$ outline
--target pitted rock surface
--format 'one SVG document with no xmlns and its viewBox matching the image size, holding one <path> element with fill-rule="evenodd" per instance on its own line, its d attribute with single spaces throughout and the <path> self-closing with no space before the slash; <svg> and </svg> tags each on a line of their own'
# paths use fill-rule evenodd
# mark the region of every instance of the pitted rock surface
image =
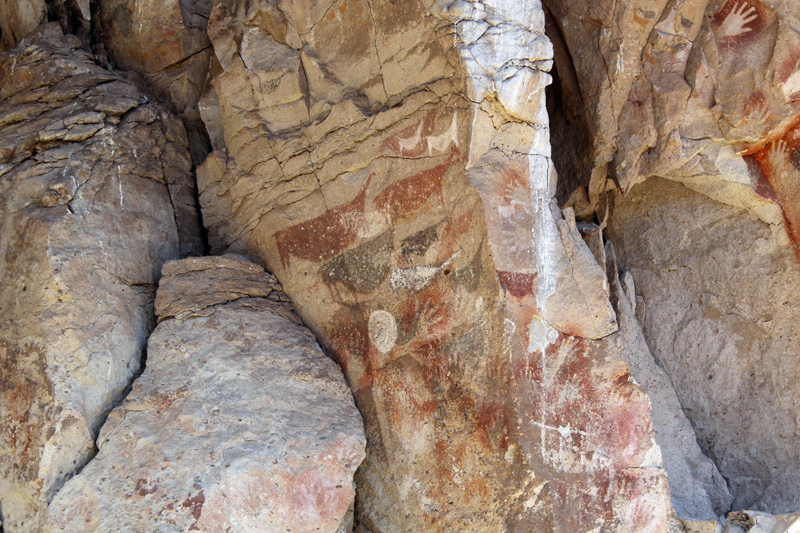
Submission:
<svg viewBox="0 0 800 533">
<path fill-rule="evenodd" d="M 0 56 L 0 270 L 4 281 L 0 290 L 0 499 L 5 531 L 38 531 L 42 511 L 60 485 L 91 458 L 99 425 L 136 374 L 147 336 L 153 324 L 151 308 L 162 263 L 202 249 L 183 124 L 157 105 L 143 103 L 137 90 L 123 79 L 95 65 L 76 37 L 64 36 L 56 23 L 40 27 L 14 49 Z"/>
<path fill-rule="evenodd" d="M 111 412 L 98 440 L 99 454 L 59 492 L 49 509 L 48 526 L 55 531 L 345 531 L 352 515 L 354 473 L 364 456 L 365 441 L 361 419 L 339 368 L 319 348 L 309 330 L 283 317 L 284 304 L 254 295 L 242 299 L 218 300 L 211 316 L 191 316 L 181 320 L 164 316 L 148 341 L 147 367 L 122 405 Z M 241 293 L 252 292 L 256 277 L 269 287 L 269 275 L 256 265 L 231 256 L 188 259 L 167 264 L 158 291 L 173 294 L 185 287 L 185 274 L 190 271 L 200 288 L 224 279 L 229 289 L 241 281 Z"/>
</svg>

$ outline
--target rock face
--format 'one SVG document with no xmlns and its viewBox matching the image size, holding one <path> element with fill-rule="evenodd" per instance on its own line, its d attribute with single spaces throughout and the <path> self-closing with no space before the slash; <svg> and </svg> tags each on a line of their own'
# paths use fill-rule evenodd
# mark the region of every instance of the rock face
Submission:
<svg viewBox="0 0 800 533">
<path fill-rule="evenodd" d="M 134 71 L 140 74 L 145 83 L 166 101 L 172 109 L 184 119 L 192 146 L 193 157 L 200 163 L 207 153 L 202 125 L 197 105 L 209 68 L 209 61 L 212 55 L 210 43 L 206 30 L 212 0 L 177 0 L 161 1 L 139 0 L 102 0 L 95 3 L 94 22 L 98 39 L 108 53 L 111 61 L 117 68 Z"/>
<path fill-rule="evenodd" d="M 338 531 L 345 531 L 354 496 L 353 475 L 364 456 L 365 440 L 360 416 L 338 366 L 321 352 L 309 331 L 286 317 L 292 312 L 273 277 L 257 266 L 235 256 L 191 258 L 165 265 L 155 306 L 161 321 L 149 339 L 147 367 L 122 405 L 111 412 L 98 440 L 99 454 L 60 491 L 50 507 L 48 526 L 55 531 Z M 210 300 L 207 286 L 226 287 Z"/>
<path fill-rule="evenodd" d="M 89 21 L 91 17 L 89 0 L 0 0 L 0 52 L 10 49 L 41 24 L 49 20 L 58 21 L 66 32 L 86 35 L 89 29 Z"/>
<path fill-rule="evenodd" d="M 679 184 L 654 178 L 634 188 L 627 199 L 617 198 L 609 228 L 620 252 L 620 261 L 636 280 L 637 312 L 655 359 L 669 374 L 682 405 L 692 421 L 703 449 L 715 460 L 734 494 L 734 509 L 749 508 L 785 513 L 800 506 L 797 412 L 800 406 L 796 360 L 794 356 L 800 334 L 799 297 L 800 269 L 781 227 L 768 226 L 746 211 L 717 203 Z M 676 233 L 683 235 L 681 247 L 674 246 L 670 237 Z"/>
<path fill-rule="evenodd" d="M 552 94 L 556 167 L 568 178 L 559 183 L 559 199 L 569 205 L 582 205 L 584 219 L 595 217 L 604 228 L 614 195 L 631 193 L 633 200 L 619 200 L 611 211 L 613 240 L 621 249 L 621 263 L 632 272 L 644 304 L 637 307 L 653 355 L 669 376 L 704 449 L 713 458 L 732 488 L 734 509 L 751 508 L 785 513 L 799 508 L 797 430 L 793 354 L 796 350 L 796 263 L 784 250 L 793 244 L 771 230 L 782 227 L 796 248 L 800 240 L 800 148 L 800 41 L 795 1 L 715 0 L 601 2 L 544 0 L 550 18 L 548 34 L 553 38 L 558 82 Z M 750 212 L 724 208 L 675 185 L 647 183 L 636 194 L 633 187 L 652 176 L 670 179 L 719 202 Z"/>
<path fill-rule="evenodd" d="M 74 36 L 64 36 L 56 23 L 43 26 L 16 48 L 0 57 L 0 271 L 4 282 L 0 290 L 0 498 L 5 531 L 36 531 L 40 512 L 61 484 L 91 457 L 98 426 L 139 369 L 142 350 L 152 324 L 152 304 L 162 262 L 202 250 L 195 209 L 189 159 L 183 125 L 157 106 L 143 103 L 137 90 L 118 76 L 96 66 Z"/>
<path fill-rule="evenodd" d="M 636 383 L 640 384 L 646 392 L 652 404 L 652 420 L 656 441 L 661 449 L 664 466 L 669 478 L 672 506 L 677 516 L 696 522 L 710 522 L 712 532 L 716 530 L 716 521 L 731 508 L 732 498 L 725 481 L 714 462 L 706 456 L 698 444 L 692 425 L 686 416 L 668 375 L 653 358 L 635 314 L 636 296 L 633 279 L 631 272 L 626 272 L 615 285 L 618 315 L 630 372 Z"/>
<path fill-rule="evenodd" d="M 489 2 L 440 4 L 379 1 L 330 1 L 314 3 L 264 2 L 215 2 L 208 27 L 219 67 L 199 104 L 215 151 L 198 170 L 200 200 L 212 250 L 240 252 L 259 259 L 275 272 L 303 318 L 343 367 L 365 421 L 369 453 L 358 475 L 357 522 L 368 531 L 446 530 L 660 531 L 666 528 L 670 497 L 652 435 L 647 396 L 630 381 L 619 339 L 605 272 L 582 239 L 571 209 L 562 213 L 554 202 L 556 177 L 551 164 L 544 94 L 552 52 L 544 33 L 544 15 L 538 3 Z"/>
</svg>

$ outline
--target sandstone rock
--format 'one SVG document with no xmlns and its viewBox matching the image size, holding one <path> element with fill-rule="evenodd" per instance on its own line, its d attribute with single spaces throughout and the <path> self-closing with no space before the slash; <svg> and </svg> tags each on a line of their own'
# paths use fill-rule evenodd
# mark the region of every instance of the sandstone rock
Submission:
<svg viewBox="0 0 800 533">
<path fill-rule="evenodd" d="M 24 37 L 34 30 L 41 24 L 49 20 L 60 22 L 63 31 L 86 36 L 89 30 L 89 22 L 91 18 L 89 0 L 0 0 L 0 53 L 14 47 Z"/>
<path fill-rule="evenodd" d="M 798 432 L 796 412 L 800 406 L 795 357 L 798 334 L 798 290 L 800 268 L 781 226 L 768 226 L 746 211 L 717 203 L 679 184 L 653 178 L 634 188 L 627 199 L 617 197 L 609 226 L 623 266 L 636 280 L 636 309 L 648 343 L 658 364 L 668 373 L 683 408 L 694 425 L 700 446 L 716 462 L 734 497 L 733 509 L 752 508 L 786 513 L 800 506 L 800 468 L 796 444 Z M 680 246 L 675 245 L 675 236 L 680 235 Z"/>
<path fill-rule="evenodd" d="M 560 84 L 555 106 L 557 138 L 566 148 L 555 155 L 558 168 L 569 169 L 572 183 L 561 188 L 566 196 L 579 185 L 587 185 L 595 204 L 606 190 L 609 178 L 625 192 L 649 176 L 656 175 L 679 181 L 722 202 L 750 209 L 772 224 L 780 220 L 765 204 L 776 202 L 782 206 L 790 233 L 797 242 L 798 215 L 796 198 L 800 177 L 793 154 L 797 151 L 797 118 L 800 114 L 800 91 L 795 86 L 800 78 L 800 39 L 791 28 L 797 23 L 796 7 L 792 1 L 780 0 L 766 4 L 756 0 L 690 0 L 678 2 L 565 2 L 561 0 L 544 0 L 552 17 L 550 35 L 556 35 L 556 64 Z M 582 156 L 580 148 L 587 139 L 594 145 L 590 156 Z"/>
<path fill-rule="evenodd" d="M 99 425 L 139 369 L 141 355 L 150 327 L 155 285 L 162 262 L 201 250 L 185 134 L 181 123 L 158 106 L 141 103 L 139 92 L 117 76 L 96 66 L 75 37 L 63 35 L 55 23 L 40 27 L 13 50 L 0 56 L 0 269 L 4 282 L 0 290 L 0 499 L 5 531 L 36 531 L 42 509 L 62 483 L 91 458 Z"/>
<path fill-rule="evenodd" d="M 44 0 L 28 0 L 24 1 L 10 0 L 1 0 L 0 5 L 0 51 L 5 51 L 13 47 L 25 36 L 47 20 L 47 6 Z"/>
<path fill-rule="evenodd" d="M 108 53 L 112 62 L 117 68 L 134 71 L 184 119 L 192 146 L 193 155 L 198 165 L 208 152 L 204 146 L 206 142 L 197 104 L 207 75 L 212 54 L 206 29 L 211 8 L 211 0 L 176 0 L 162 1 L 140 0 L 100 0 L 95 5 L 94 21 L 98 39 Z"/>
<path fill-rule="evenodd" d="M 537 3 L 479 2 L 426 3 L 378 1 L 266 2 L 215 2 L 208 28 L 219 65 L 200 104 L 215 150 L 198 170 L 200 199 L 213 251 L 243 253 L 267 265 L 281 281 L 304 320 L 343 367 L 365 421 L 369 450 L 358 475 L 357 523 L 365 531 L 547 531 L 664 531 L 669 517 L 669 492 L 652 435 L 647 397 L 628 377 L 604 270 L 583 241 L 572 214 L 555 206 L 556 178 L 551 161 L 544 93 L 552 51 L 544 34 L 544 14 Z"/>
<path fill-rule="evenodd" d="M 198 307 L 213 306 L 212 316 L 194 316 L 179 320 L 163 314 L 148 343 L 147 367 L 124 403 L 110 414 L 98 440 L 100 450 L 95 458 L 59 492 L 49 509 L 49 526 L 55 531 L 335 531 L 341 529 L 354 497 L 353 475 L 364 456 L 365 442 L 361 419 L 339 368 L 321 352 L 309 331 L 282 317 L 283 304 L 264 298 L 265 288 L 275 287 L 274 278 L 258 267 L 234 256 L 189 259 L 166 264 L 157 295 L 182 293 L 185 302 L 209 297 L 205 289 L 221 280 L 230 293 L 216 292 L 213 303 L 204 300 Z"/>
<path fill-rule="evenodd" d="M 288 297 L 282 292 L 280 284 L 274 276 L 264 272 L 263 268 L 235 255 L 227 255 L 210 260 L 206 258 L 191 258 L 178 262 L 167 263 L 162 270 L 162 276 L 168 276 L 168 283 L 160 285 L 155 301 L 155 312 L 159 321 L 174 317 L 181 319 L 193 316 L 208 316 L 213 313 L 216 305 L 246 297 L 265 297 L 275 302 L 289 302 Z M 282 308 L 290 310 L 291 306 L 274 305 L 273 313 Z"/>
</svg>

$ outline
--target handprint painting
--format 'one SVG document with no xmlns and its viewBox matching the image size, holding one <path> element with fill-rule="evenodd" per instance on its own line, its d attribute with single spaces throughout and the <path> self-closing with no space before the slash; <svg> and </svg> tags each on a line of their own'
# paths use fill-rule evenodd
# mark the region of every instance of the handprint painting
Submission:
<svg viewBox="0 0 800 533">
<path fill-rule="evenodd" d="M 767 22 L 766 18 L 767 8 L 756 0 L 730 0 L 725 5 L 713 18 L 712 23 L 713 30 L 719 44 L 725 47 L 730 47 L 747 44 L 758 40 L 762 34 Z"/>
<path fill-rule="evenodd" d="M 775 191 L 787 222 L 789 231 L 796 248 L 800 251 L 800 123 L 787 132 L 783 137 L 770 143 L 754 155 L 763 173 Z"/>
</svg>

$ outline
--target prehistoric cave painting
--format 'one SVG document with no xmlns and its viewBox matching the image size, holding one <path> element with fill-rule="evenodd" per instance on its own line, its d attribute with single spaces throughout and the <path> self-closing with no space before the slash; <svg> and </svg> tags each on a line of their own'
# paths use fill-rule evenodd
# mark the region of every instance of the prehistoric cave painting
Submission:
<svg viewBox="0 0 800 533">
<path fill-rule="evenodd" d="M 404 258 L 408 259 L 414 256 L 424 256 L 433 244 L 438 240 L 439 234 L 439 229 L 443 226 L 441 222 L 422 230 L 421 230 L 403 240 L 401 244 L 401 252 Z"/>
<path fill-rule="evenodd" d="M 425 145 L 422 138 L 429 136 L 433 128 L 433 122 L 436 111 L 432 110 L 415 124 L 405 128 L 397 133 L 390 136 L 383 140 L 381 144 L 383 151 L 405 157 L 417 157 L 423 154 L 425 150 Z"/>
<path fill-rule="evenodd" d="M 366 226 L 364 211 L 367 189 L 373 176 L 371 173 L 362 188 L 353 200 L 329 210 L 322 215 L 276 232 L 274 236 L 284 271 L 290 267 L 290 256 L 314 262 L 327 261 L 353 244 Z"/>
<path fill-rule="evenodd" d="M 386 354 L 390 352 L 395 345 L 398 334 L 396 322 L 392 314 L 384 310 L 377 310 L 371 313 L 368 323 L 368 332 L 370 340 L 380 354 Z"/>
<path fill-rule="evenodd" d="M 453 287 L 462 286 L 470 293 L 475 293 L 479 288 L 480 284 L 483 279 L 483 249 L 484 243 L 482 242 L 470 262 L 466 265 L 452 272 L 450 282 Z M 449 274 L 445 270 L 445 275 Z"/>
<path fill-rule="evenodd" d="M 320 273 L 323 281 L 332 291 L 337 301 L 344 303 L 348 299 L 341 293 L 343 289 L 352 293 L 367 294 L 376 290 L 387 277 L 390 271 L 392 238 L 390 229 L 381 234 L 336 257 L 322 266 Z"/>
<path fill-rule="evenodd" d="M 777 194 L 779 204 L 782 208 L 788 227 L 790 235 L 799 253 L 800 253 L 800 123 L 787 132 L 782 138 L 773 141 L 754 154 L 764 175 Z"/>
<path fill-rule="evenodd" d="M 375 199 L 375 206 L 390 222 L 399 217 L 405 216 L 422 207 L 430 197 L 436 194 L 439 199 L 440 205 L 444 205 L 442 190 L 442 184 L 445 172 L 453 165 L 453 159 L 451 155 L 444 163 L 393 183 L 384 189 Z"/>
<path fill-rule="evenodd" d="M 455 153 L 460 153 L 459 148 L 457 125 L 457 113 L 454 111 L 450 125 L 447 130 L 438 135 L 429 135 L 426 139 L 428 151 L 428 155 L 433 155 L 434 151 L 441 153 L 445 153 L 452 149 Z"/>
<path fill-rule="evenodd" d="M 520 299 L 533 294 L 533 285 L 536 278 L 536 273 L 509 272 L 505 271 L 497 271 L 498 278 L 505 295 L 510 295 L 515 298 Z"/>
<path fill-rule="evenodd" d="M 743 130 L 755 138 L 759 138 L 767 134 L 771 123 L 774 118 L 766 94 L 761 90 L 755 90 L 747 99 L 744 104 L 743 123 Z"/>
<path fill-rule="evenodd" d="M 450 152 L 460 153 L 459 149 L 458 128 L 458 113 L 454 110 L 451 117 L 449 126 L 439 134 L 433 135 L 434 126 L 436 122 L 435 117 L 439 111 L 434 109 L 429 112 L 414 125 L 408 127 L 382 141 L 381 146 L 384 151 L 405 157 L 417 157 L 427 152 L 427 156 Z"/>
<path fill-rule="evenodd" d="M 786 102 L 791 103 L 796 101 L 800 101 L 800 49 L 791 54 L 789 58 L 784 60 L 778 73 L 778 79 Z"/>
<path fill-rule="evenodd" d="M 717 40 L 722 46 L 729 47 L 746 44 L 758 40 L 762 35 L 767 24 L 768 8 L 757 0 L 729 0 L 725 5 L 712 19 L 712 27 Z"/>
<path fill-rule="evenodd" d="M 452 256 L 460 248 L 463 242 L 464 235 L 474 228 L 476 209 L 483 209 L 478 199 L 472 205 L 459 215 L 455 216 L 451 213 L 445 226 L 440 240 L 439 261 Z"/>
<path fill-rule="evenodd" d="M 413 339 L 424 342 L 432 338 L 440 337 L 449 331 L 450 323 L 450 314 L 448 304 L 441 288 L 436 284 L 432 284 L 420 292 L 414 293 L 403 302 L 400 320 L 405 324 L 404 329 L 413 332 Z"/>
</svg>

